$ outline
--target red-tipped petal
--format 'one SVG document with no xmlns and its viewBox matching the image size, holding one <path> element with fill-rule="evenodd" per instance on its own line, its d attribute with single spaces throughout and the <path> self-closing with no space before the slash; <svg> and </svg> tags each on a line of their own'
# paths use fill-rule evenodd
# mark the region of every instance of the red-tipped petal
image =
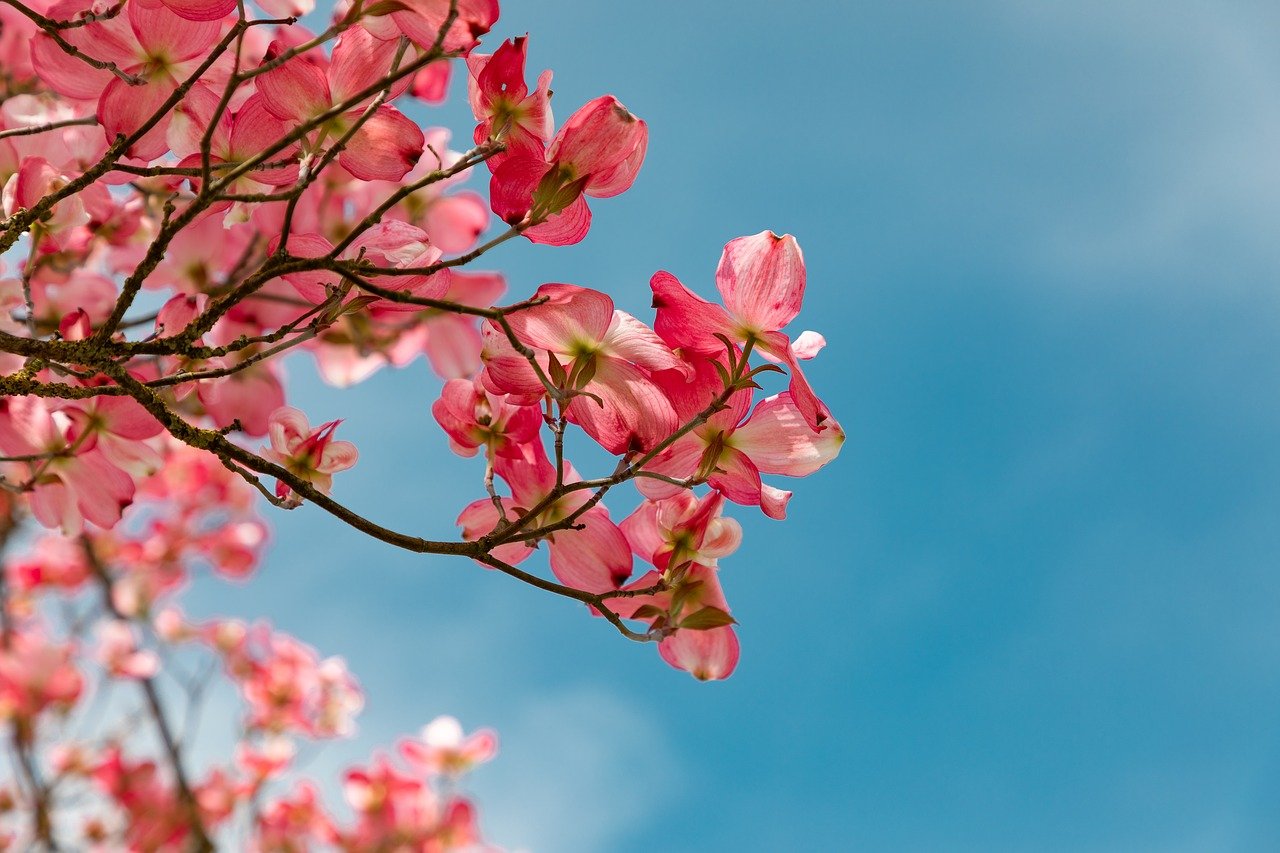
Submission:
<svg viewBox="0 0 1280 853">
<path fill-rule="evenodd" d="M 619 588 L 629 578 L 632 568 L 631 550 L 622 532 L 610 519 L 602 508 L 596 507 L 579 516 L 578 523 L 584 525 L 584 529 L 559 531 L 553 535 L 550 546 L 550 564 L 553 572 L 563 584 L 590 592 L 602 592 Z"/>
<path fill-rule="evenodd" d="M 729 311 L 754 332 L 776 331 L 788 324 L 799 313 L 805 289 L 806 272 L 802 253 L 793 236 L 779 236 L 767 230 L 755 235 L 737 238 L 726 245 L 716 272 L 717 286 Z"/>
</svg>

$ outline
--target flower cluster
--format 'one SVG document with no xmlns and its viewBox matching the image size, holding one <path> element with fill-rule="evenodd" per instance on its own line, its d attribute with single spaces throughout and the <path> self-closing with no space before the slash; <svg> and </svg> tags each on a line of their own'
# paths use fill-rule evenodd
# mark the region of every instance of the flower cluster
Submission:
<svg viewBox="0 0 1280 853">
<path fill-rule="evenodd" d="M 791 495 L 770 478 L 809 476 L 837 456 L 845 435 L 800 368 L 826 344 L 816 332 L 789 333 L 806 293 L 806 266 L 795 238 L 767 231 L 729 241 L 714 277 L 720 300 L 707 302 L 666 271 L 653 275 L 651 322 L 619 309 L 609 294 L 576 284 L 550 283 L 507 305 L 503 275 L 467 268 L 516 238 L 558 247 L 588 238 L 594 207 L 632 187 L 646 158 L 649 125 L 607 93 L 554 120 L 550 71 L 528 78 L 529 37 L 481 44 L 498 20 L 498 0 L 350 0 L 313 32 L 298 23 L 310 0 L 0 0 L 0 549 L 0 708 L 21 777 L 0 792 L 28 816 L 10 840 L 53 848 L 62 836 L 105 849 L 207 849 L 221 836 L 246 849 L 470 849 L 479 843 L 474 807 L 454 791 L 453 778 L 494 753 L 491 733 L 465 738 L 456 722 L 442 718 L 415 739 L 345 775 L 350 824 L 327 812 L 318 786 L 294 772 L 298 744 L 347 735 L 365 698 L 344 664 L 263 623 L 185 616 L 176 604 L 197 572 L 240 581 L 255 571 L 268 538 L 259 502 L 287 510 L 305 503 L 391 547 L 463 557 L 581 605 L 632 640 L 655 643 L 663 660 L 705 681 L 729 677 L 739 658 L 738 632 L 719 576 L 719 560 L 739 550 L 744 531 L 724 510 L 731 503 L 784 519 Z M 475 490 L 459 502 L 459 538 L 437 541 L 388 527 L 342 503 L 343 478 L 359 456 L 349 437 L 365 417 L 318 421 L 289 403 L 282 360 L 305 351 L 328 384 L 342 388 L 423 357 L 438 379 L 408 394 L 404 417 L 434 417 L 455 453 L 478 460 Z M 187 765 L 166 707 L 175 689 L 200 693 L 170 658 L 215 662 L 201 671 L 230 690 L 243 712 L 233 759 L 198 770 Z M 106 689 L 134 692 L 153 728 L 150 748 L 105 724 L 74 740 L 65 725 Z M 444 99 L 452 75 L 463 77 L 475 123 L 459 135 L 416 119 Z M 630 481 L 638 506 L 624 517 L 605 506 Z M 75 796 L 110 805 L 59 818 L 58 806 Z M 582 474 L 569 460 L 599 459 L 613 457 L 606 474 Z M 529 567 L 533 552 L 546 551 L 547 570 Z"/>
</svg>

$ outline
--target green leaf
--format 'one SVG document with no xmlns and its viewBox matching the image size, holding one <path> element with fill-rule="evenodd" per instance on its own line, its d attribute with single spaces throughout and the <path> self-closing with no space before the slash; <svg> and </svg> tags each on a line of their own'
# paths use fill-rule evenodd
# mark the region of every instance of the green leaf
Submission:
<svg viewBox="0 0 1280 853">
<path fill-rule="evenodd" d="M 765 363 L 753 369 L 747 376 L 753 377 L 764 372 L 770 372 L 782 374 L 786 374 L 782 368 L 775 364 Z"/>
<path fill-rule="evenodd" d="M 697 590 L 703 585 L 703 581 L 695 581 L 682 584 L 678 587 L 673 595 L 671 609 L 673 613 L 678 613 L 688 596 Z"/>
<path fill-rule="evenodd" d="M 719 361 L 713 360 L 712 363 L 721 381 L 722 387 L 727 388 L 731 385 L 731 380 L 730 373 Z"/>
<path fill-rule="evenodd" d="M 573 379 L 572 387 L 578 390 L 585 388 L 593 379 L 597 370 L 597 360 L 594 354 L 575 363 L 575 368 L 574 372 L 576 375 Z"/>
<path fill-rule="evenodd" d="M 567 378 L 564 367 L 554 355 L 550 355 L 548 362 L 548 376 L 554 385 L 558 388 L 565 388 Z"/>
<path fill-rule="evenodd" d="M 629 618 L 640 620 L 650 620 L 666 615 L 666 611 L 652 604 L 639 607 Z"/>
<path fill-rule="evenodd" d="M 736 620 L 727 612 L 714 606 L 706 606 L 682 620 L 679 627 L 683 629 L 698 630 L 706 630 L 736 624 Z"/>
</svg>

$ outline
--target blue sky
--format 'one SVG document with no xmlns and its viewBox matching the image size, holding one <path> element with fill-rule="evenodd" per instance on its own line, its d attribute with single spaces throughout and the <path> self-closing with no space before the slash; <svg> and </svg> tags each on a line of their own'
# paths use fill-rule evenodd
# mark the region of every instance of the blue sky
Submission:
<svg viewBox="0 0 1280 853">
<path fill-rule="evenodd" d="M 369 694 L 358 739 L 329 748 L 311 766 L 334 770 L 443 712 L 501 731 L 503 755 L 473 778 L 494 840 L 539 851 L 920 850 L 1260 850 L 1280 848 L 1280 741 L 1274 715 L 1280 700 L 1280 452 L 1280 238 L 1280 7 L 1265 2 L 1097 2 L 603 3 L 509 1 L 495 37 L 531 33 L 531 71 L 554 68 L 557 116 L 610 91 L 651 124 L 650 155 L 632 192 L 594 204 L 595 225 L 584 243 L 564 250 L 510 243 L 492 256 L 520 296 L 547 280 L 595 286 L 645 318 L 650 274 L 665 267 L 709 297 L 718 253 L 727 239 L 767 228 L 797 235 L 809 261 L 809 296 L 797 327 L 821 330 L 831 343 L 809 373 L 849 435 L 840 460 L 800 483 L 785 524 L 739 508 L 746 544 L 722 569 L 744 644 L 740 671 L 725 684 L 700 685 L 574 607 L 463 562 L 402 554 L 336 526 L 312 508 L 273 516 L 277 542 L 264 573 L 247 588 L 201 587 L 201 610 L 269 615 L 325 652 L 345 655 Z M 478 468 L 449 456 L 428 411 L 438 385 L 421 362 L 341 394 L 318 384 L 307 361 L 291 362 L 296 400 L 314 420 L 341 416 L 363 459 L 337 483 L 340 497 L 397 527 L 448 537 L 458 508 L 482 493 Z M 457 106 L 417 117 L 470 133 Z"/>
</svg>

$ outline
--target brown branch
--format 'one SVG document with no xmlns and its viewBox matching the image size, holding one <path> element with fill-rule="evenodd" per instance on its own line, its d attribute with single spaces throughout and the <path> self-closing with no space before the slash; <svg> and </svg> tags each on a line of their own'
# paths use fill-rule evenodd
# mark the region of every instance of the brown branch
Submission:
<svg viewBox="0 0 1280 853">
<path fill-rule="evenodd" d="M 95 115 L 77 118 L 60 120 L 37 125 L 0 130 L 0 139 L 4 138 L 39 134 L 67 127 L 95 125 L 98 123 Z"/>
</svg>

